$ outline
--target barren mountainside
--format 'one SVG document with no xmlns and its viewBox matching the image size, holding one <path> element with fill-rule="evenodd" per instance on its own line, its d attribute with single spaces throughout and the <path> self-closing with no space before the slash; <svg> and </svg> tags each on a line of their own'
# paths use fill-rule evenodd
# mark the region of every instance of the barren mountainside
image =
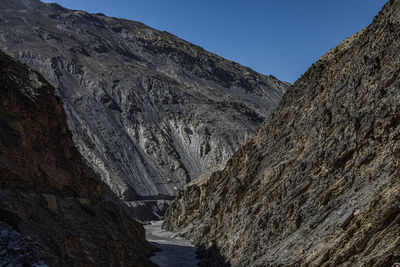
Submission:
<svg viewBox="0 0 400 267">
<path fill-rule="evenodd" d="M 61 100 L 55 94 L 55 89 L 37 72 L 17 62 L 0 52 L 0 266 L 154 266 L 147 258 L 153 249 L 145 239 L 145 234 L 142 225 L 130 218 L 119 200 L 106 185 L 101 183 L 94 173 L 85 165 L 73 142 L 67 123 Z"/>
<path fill-rule="evenodd" d="M 347 39 L 316 62 L 286 93 L 277 108 L 253 135 L 227 163 L 225 168 L 190 184 L 183 189 L 167 211 L 164 225 L 166 229 L 179 232 L 205 248 L 203 264 L 210 266 L 218 256 L 233 266 L 391 266 L 400 260 L 400 1 L 390 0 L 370 26 Z"/>
<path fill-rule="evenodd" d="M 206 170 L 225 163 L 278 103 L 288 85 L 270 76 L 262 75 L 238 64 L 219 57 L 166 32 L 157 31 L 141 23 L 73 10 L 66 9 L 56 4 L 44 4 L 37 0 L 1 0 L 0 5 L 0 49 L 36 69 L 57 88 L 57 92 L 63 100 L 68 122 L 79 150 L 90 165 L 114 191 L 130 205 L 137 208 L 137 215 L 142 219 L 152 219 L 154 214 L 162 214 L 166 201 L 173 199 L 179 189 Z"/>
</svg>

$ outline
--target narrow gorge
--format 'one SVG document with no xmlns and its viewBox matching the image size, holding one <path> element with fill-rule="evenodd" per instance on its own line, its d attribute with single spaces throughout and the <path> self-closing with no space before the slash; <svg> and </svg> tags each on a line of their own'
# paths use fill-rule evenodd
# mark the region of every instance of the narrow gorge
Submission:
<svg viewBox="0 0 400 267">
<path fill-rule="evenodd" d="M 400 0 L 388 0 L 371 24 L 334 47 L 313 64 L 293 85 L 221 57 L 165 31 L 154 29 L 140 22 L 72 9 L 36 0 L 0 0 L 0 266 L 24 267 L 77 266 L 191 267 L 292 266 L 400 266 Z M 260 38 L 262 34 L 274 35 L 284 22 L 280 17 L 274 28 L 263 34 L 250 27 L 251 18 L 243 19 L 239 24 Z M 301 52 L 296 42 L 290 43 L 277 39 L 280 45 Z M 236 40 L 246 39 L 234 30 Z"/>
</svg>

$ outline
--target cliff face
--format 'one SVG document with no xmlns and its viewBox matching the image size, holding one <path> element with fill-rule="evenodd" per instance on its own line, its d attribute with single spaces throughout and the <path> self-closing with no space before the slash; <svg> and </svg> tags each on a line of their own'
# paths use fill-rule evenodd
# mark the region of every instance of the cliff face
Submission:
<svg viewBox="0 0 400 267">
<path fill-rule="evenodd" d="M 370 26 L 349 38 L 326 54 L 304 74 L 284 96 L 280 104 L 256 132 L 254 136 L 229 160 L 225 168 L 196 183 L 191 184 L 181 191 L 166 213 L 164 227 L 169 230 L 178 231 L 211 251 L 208 255 L 222 255 L 234 266 L 305 265 L 319 266 L 387 266 L 400 261 L 400 49 L 400 2 L 391 0 L 383 9 Z"/>
<path fill-rule="evenodd" d="M 264 76 L 238 64 L 219 57 L 168 33 L 155 30 L 137 22 L 107 17 L 103 15 L 65 9 L 55 4 L 46 4 L 33 0 L 5 0 L 0 2 L 0 48 L 10 55 L 35 68 L 55 86 L 63 101 L 69 125 L 79 150 L 91 166 L 114 191 L 129 204 L 138 209 L 138 216 L 150 219 L 151 215 L 140 209 L 147 205 L 149 209 L 162 212 L 164 200 L 172 199 L 180 188 L 209 168 L 225 163 L 277 104 L 288 86 L 271 76 Z"/>
<path fill-rule="evenodd" d="M 153 248 L 146 242 L 143 227 L 138 223 L 129 217 L 107 186 L 100 184 L 99 180 L 82 161 L 81 156 L 74 145 L 71 134 L 68 128 L 61 100 L 55 94 L 55 89 L 37 72 L 15 61 L 4 54 L 0 52 L 0 266 L 41 266 L 45 265 L 54 266 L 152 266 L 147 259 Z"/>
</svg>

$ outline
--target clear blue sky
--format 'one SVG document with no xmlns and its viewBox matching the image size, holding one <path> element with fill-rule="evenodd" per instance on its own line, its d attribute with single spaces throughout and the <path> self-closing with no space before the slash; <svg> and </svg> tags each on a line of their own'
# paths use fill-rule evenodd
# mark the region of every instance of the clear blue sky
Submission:
<svg viewBox="0 0 400 267">
<path fill-rule="evenodd" d="M 54 2 L 71 9 L 79 9 L 94 13 L 100 12 L 110 16 L 119 17 L 139 21 L 154 28 L 167 31 L 221 56 L 247 66 L 261 73 L 274 75 L 278 78 L 292 83 L 314 63 L 320 57 L 347 37 L 360 30 L 372 22 L 373 18 L 388 0 L 110 0 L 46 0 L 43 2 Z"/>
</svg>

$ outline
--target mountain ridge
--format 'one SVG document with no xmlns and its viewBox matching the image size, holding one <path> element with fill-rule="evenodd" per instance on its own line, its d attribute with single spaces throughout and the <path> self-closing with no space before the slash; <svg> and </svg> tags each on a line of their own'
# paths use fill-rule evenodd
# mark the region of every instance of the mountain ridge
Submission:
<svg viewBox="0 0 400 267">
<path fill-rule="evenodd" d="M 400 8 L 400 1 L 390 0 L 375 18 L 372 24 L 331 50 L 311 67 L 286 93 L 277 107 L 249 139 L 228 162 L 223 170 L 215 172 L 198 183 L 194 182 L 185 187 L 167 210 L 164 226 L 167 230 L 175 231 L 194 241 L 202 250 L 204 266 L 230 265 L 235 266 L 263 266 L 267 265 L 312 266 L 316 265 L 331 266 L 390 266 L 400 261 L 400 223 L 400 156 L 399 152 L 400 124 L 399 94 Z"/>
<path fill-rule="evenodd" d="M 1 9 L 0 32 L 0 49 L 41 72 L 56 88 L 64 103 L 69 126 L 73 133 L 75 143 L 89 164 L 112 189 L 119 196 L 135 209 L 142 220 L 159 218 L 171 198 L 176 195 L 177 190 L 211 167 L 224 163 L 261 122 L 279 101 L 289 85 L 270 76 L 259 74 L 246 67 L 233 63 L 170 34 L 150 28 L 141 23 L 78 11 L 69 10 L 58 5 L 41 3 L 27 11 Z"/>
</svg>

